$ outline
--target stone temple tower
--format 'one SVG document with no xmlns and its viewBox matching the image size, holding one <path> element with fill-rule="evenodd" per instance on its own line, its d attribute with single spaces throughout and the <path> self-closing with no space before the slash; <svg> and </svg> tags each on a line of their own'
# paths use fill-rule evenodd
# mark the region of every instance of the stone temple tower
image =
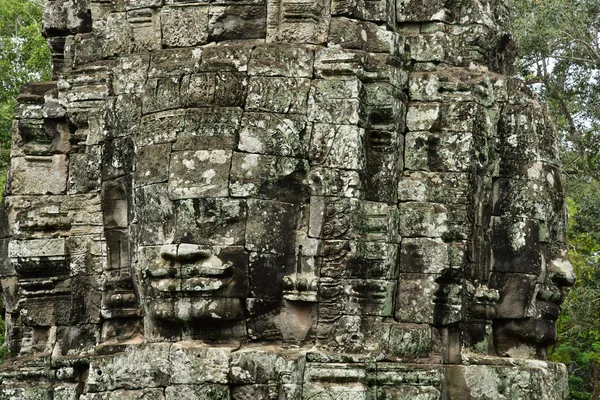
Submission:
<svg viewBox="0 0 600 400">
<path fill-rule="evenodd" d="M 0 271 L 10 356 L 0 371 L 0 400 L 235 400 L 566 399 L 566 367 L 544 361 L 546 347 L 554 342 L 564 287 L 575 282 L 565 245 L 565 205 L 555 133 L 543 107 L 519 80 L 511 77 L 514 47 L 504 0 L 48 0 L 43 27 L 53 54 L 55 81 L 23 86 L 15 116 L 11 165 L 0 215 Z"/>
</svg>

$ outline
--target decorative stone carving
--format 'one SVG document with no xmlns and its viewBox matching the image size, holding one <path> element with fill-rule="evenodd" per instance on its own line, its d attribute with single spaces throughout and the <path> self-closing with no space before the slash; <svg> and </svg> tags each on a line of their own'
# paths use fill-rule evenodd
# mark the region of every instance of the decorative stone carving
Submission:
<svg viewBox="0 0 600 400">
<path fill-rule="evenodd" d="M 11 168 L 0 213 L 0 274 L 6 311 L 7 341 L 11 355 L 0 374 L 0 398 L 94 400 L 131 399 L 497 399 L 566 399 L 566 368 L 544 361 L 544 348 L 554 342 L 563 289 L 575 281 L 566 253 L 564 198 L 554 131 L 542 107 L 522 83 L 510 77 L 514 48 L 508 28 L 508 11 L 501 0 L 439 1 L 319 1 L 57 0 L 48 3 L 43 26 L 53 52 L 56 81 L 24 86 L 15 117 Z"/>
</svg>

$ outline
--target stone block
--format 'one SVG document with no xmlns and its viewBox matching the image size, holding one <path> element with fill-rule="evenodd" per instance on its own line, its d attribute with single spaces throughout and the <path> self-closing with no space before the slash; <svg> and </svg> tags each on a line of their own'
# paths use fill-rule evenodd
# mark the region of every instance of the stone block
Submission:
<svg viewBox="0 0 600 400">
<path fill-rule="evenodd" d="M 446 6 L 443 0 L 428 1 L 426 0 L 396 0 L 396 18 L 397 22 L 416 22 L 421 23 L 427 21 L 446 21 L 450 16 L 449 10 Z"/>
<path fill-rule="evenodd" d="M 264 384 L 260 384 L 256 385 L 244 385 L 236 386 L 232 389 L 231 394 L 231 400 L 250 400 L 262 398 L 268 398 L 269 394 L 269 389 L 268 385 Z"/>
<path fill-rule="evenodd" d="M 231 152 L 224 150 L 199 150 L 197 151 L 190 151 L 172 152 L 171 159 L 169 165 L 169 181 L 168 185 L 169 195 L 171 199 L 177 199 L 211 197 L 226 197 L 229 193 L 228 186 L 231 161 Z"/>
<path fill-rule="evenodd" d="M 274 384 L 278 382 L 285 385 L 301 384 L 303 371 L 306 363 L 304 354 L 291 350 L 284 355 L 258 349 L 247 348 L 239 350 L 233 353 L 230 360 L 230 370 L 228 378 L 229 383 L 234 385 L 259 384 Z"/>
<path fill-rule="evenodd" d="M 142 8 L 139 9 L 127 11 L 127 21 L 130 28 L 131 36 L 131 52 L 136 53 L 146 53 L 152 51 L 160 50 L 162 46 L 161 39 L 161 16 L 159 12 L 156 8 Z"/>
<path fill-rule="evenodd" d="M 424 274 L 420 275 L 409 275 L 401 274 L 398 282 L 395 306 L 395 319 L 400 322 L 419 324 L 431 324 L 436 323 L 436 306 L 435 302 L 436 298 L 436 293 L 440 287 L 435 281 L 437 276 Z"/>
<path fill-rule="evenodd" d="M 310 80 L 306 78 L 268 77 L 256 77 L 250 77 L 248 85 L 248 96 L 246 104 L 246 110 L 251 111 L 262 111 L 280 113 L 288 113 L 305 114 L 307 110 L 307 103 L 308 93 L 310 86 Z"/>
<path fill-rule="evenodd" d="M 474 143 L 473 136 L 469 133 L 464 132 L 462 133 L 442 132 L 438 133 L 426 132 L 410 132 L 406 134 L 405 143 L 405 168 L 411 170 L 422 170 L 436 172 L 468 172 L 473 165 Z"/>
<path fill-rule="evenodd" d="M 246 91 L 248 86 L 248 82 L 245 73 L 229 72 L 219 72 L 217 73 L 209 72 L 191 75 L 190 79 L 187 105 L 193 107 L 204 107 L 208 106 L 229 107 L 244 107 L 246 103 Z"/>
<path fill-rule="evenodd" d="M 439 337 L 435 336 L 436 331 L 430 325 L 396 324 L 392 324 L 390 332 L 390 341 L 388 351 L 388 357 L 396 358 L 405 362 L 422 358 L 426 358 L 430 356 L 436 345 L 439 345 Z"/>
<path fill-rule="evenodd" d="M 70 195 L 83 193 L 98 192 L 101 186 L 102 169 L 97 167 L 102 164 L 102 150 L 101 146 L 95 145 L 93 146 L 85 146 L 85 153 L 75 153 L 70 155 L 69 162 L 70 166 L 69 170 L 68 185 L 68 192 Z"/>
<path fill-rule="evenodd" d="M 440 116 L 440 103 L 409 103 L 406 119 L 406 126 L 409 131 L 429 131 L 434 129 L 440 123 L 438 123 Z"/>
<path fill-rule="evenodd" d="M 493 126 L 489 116 L 483 107 L 475 102 L 463 102 L 449 103 L 445 102 L 442 106 L 441 111 L 441 130 L 451 132 L 460 132 L 461 136 L 465 132 L 470 132 L 474 135 L 480 135 L 486 137 L 493 135 Z M 482 82 L 481 86 L 477 86 L 472 90 L 485 92 L 488 85 Z"/>
<path fill-rule="evenodd" d="M 16 240 L 10 240 L 8 247 L 8 257 L 13 258 L 49 257 L 66 257 L 65 238 L 54 238 L 52 239 L 38 239 L 18 241 Z"/>
<path fill-rule="evenodd" d="M 379 316 L 384 317 L 393 315 L 393 299 L 396 288 L 396 281 L 368 279 L 345 279 L 321 278 L 319 281 L 319 306 L 325 308 L 329 309 L 329 315 L 333 312 L 342 315 L 373 316 Z"/>
<path fill-rule="evenodd" d="M 495 199 L 493 214 L 502 217 L 513 217 L 530 218 L 545 221 L 552 219 L 553 214 L 562 212 L 547 202 L 547 198 L 560 198 L 562 197 L 550 183 L 555 181 L 551 174 L 549 180 L 545 180 L 512 179 L 496 178 L 493 182 L 493 191 Z M 528 171 L 532 171 L 534 175 L 537 168 L 533 167 Z"/>
<path fill-rule="evenodd" d="M 244 4 L 222 5 L 210 5 L 208 27 L 210 41 L 215 41 L 249 39 L 264 39 L 266 35 L 266 8 L 264 4 Z"/>
<path fill-rule="evenodd" d="M 540 229 L 539 222 L 533 219 L 492 217 L 492 257 L 491 266 L 493 271 L 511 273 L 517 273 L 538 275 L 542 272 L 543 258 L 540 240 Z"/>
<path fill-rule="evenodd" d="M 175 232 L 175 241 L 179 243 L 188 243 L 212 245 L 237 245 L 244 244 L 247 214 L 246 204 L 244 200 L 221 198 L 204 198 L 200 199 L 186 199 L 176 203 L 175 208 L 176 217 Z"/>
<path fill-rule="evenodd" d="M 280 157 L 233 152 L 229 190 L 233 197 L 251 197 L 269 199 L 273 199 L 290 203 L 304 203 L 308 196 L 308 189 L 304 186 L 303 179 L 308 168 L 307 162 L 299 159 L 288 157 Z"/>
<path fill-rule="evenodd" d="M 352 241 L 341 240 L 337 241 L 324 241 L 320 248 L 319 253 L 320 258 L 318 264 L 321 277 L 340 278 L 385 279 L 394 279 L 397 273 L 398 253 L 398 247 L 396 244 L 372 241 Z"/>
<path fill-rule="evenodd" d="M 167 182 L 169 174 L 168 164 L 164 161 L 170 159 L 171 149 L 172 144 L 168 143 L 146 146 L 138 149 L 136 156 L 136 161 L 134 177 L 136 186 L 140 186 L 150 184 Z"/>
<path fill-rule="evenodd" d="M 369 200 L 389 203 L 393 204 L 397 202 L 397 190 L 395 190 L 399 180 L 399 176 L 404 167 L 404 158 L 400 155 L 404 154 L 404 137 L 396 131 L 370 129 L 366 131 L 367 157 L 365 179 L 365 198 Z"/>
<path fill-rule="evenodd" d="M 471 185 L 472 178 L 468 173 L 452 172 L 404 171 L 403 176 L 399 178 L 398 189 L 398 199 L 401 201 L 411 201 L 441 203 L 444 204 L 450 203 L 467 204 L 472 196 L 470 192 L 472 188 Z"/>
<path fill-rule="evenodd" d="M 150 55 L 149 68 L 144 72 L 148 78 L 153 78 L 176 77 L 181 75 L 194 73 L 200 70 L 198 64 L 201 60 L 203 52 L 196 48 L 171 48 L 152 52 Z"/>
<path fill-rule="evenodd" d="M 532 275 L 513 273 L 492 273 L 490 279 L 489 287 L 499 291 L 500 297 L 496 306 L 496 317 L 503 319 L 521 319 L 527 317 L 527 312 L 531 305 L 537 299 L 533 298 L 538 283 L 538 279 L 536 275 Z"/>
<path fill-rule="evenodd" d="M 252 76 L 283 76 L 299 78 L 312 78 L 314 55 L 314 51 L 304 47 L 291 45 L 282 45 L 269 44 L 257 46 L 253 51 L 251 60 L 248 64 L 248 74 Z"/>
<path fill-rule="evenodd" d="M 148 114 L 156 112 L 181 108 L 187 103 L 188 89 L 190 82 L 189 76 L 183 75 L 183 76 L 164 78 L 149 78 L 144 86 L 144 92 L 142 104 L 142 114 Z"/>
<path fill-rule="evenodd" d="M 330 2 L 322 0 L 318 0 L 308 6 L 303 2 L 298 0 L 287 2 L 280 0 L 277 0 L 267 3 L 267 27 L 266 36 L 267 42 L 326 44 L 330 19 Z"/>
<path fill-rule="evenodd" d="M 225 150 L 234 149 L 237 144 L 242 116 L 242 109 L 235 107 L 218 107 L 212 108 L 196 108 L 188 109 L 185 115 L 185 129 L 177 135 L 177 140 L 172 149 L 176 151 L 183 150 Z"/>
<path fill-rule="evenodd" d="M 164 361 L 169 359 L 170 349 L 172 345 L 168 342 L 158 344 L 134 345 L 127 348 L 125 352 L 111 356 L 97 357 L 90 360 L 89 376 L 86 385 L 87 390 L 91 393 L 116 390 L 117 389 L 148 389 L 168 386 L 174 371 L 171 364 Z"/>
<path fill-rule="evenodd" d="M 341 79 L 356 80 L 356 71 L 364 67 L 365 57 L 361 52 L 349 52 L 342 49 L 325 47 L 316 51 L 315 53 L 314 72 L 316 77 L 321 78 L 335 77 Z"/>
<path fill-rule="evenodd" d="M 355 239 L 363 241 L 397 242 L 396 228 L 397 222 L 395 208 L 383 203 L 360 201 L 356 199 L 312 196 L 311 200 L 309 222 L 309 236 L 326 239 Z"/>
<path fill-rule="evenodd" d="M 139 399 L 148 400 L 165 400 L 163 389 L 143 389 L 139 390 L 117 390 L 109 392 L 99 393 L 88 393 L 81 396 L 80 400 L 141 400 Z M 56 388 L 55 390 L 55 397 L 56 395 Z"/>
<path fill-rule="evenodd" d="M 332 1 L 331 10 L 332 16 L 337 15 L 342 15 L 370 21 L 385 22 L 390 26 L 395 26 L 395 1 L 383 0 L 374 1 L 338 0 Z"/>
<path fill-rule="evenodd" d="M 256 112 L 245 112 L 242 118 L 238 149 L 244 152 L 289 157 L 294 157 L 307 158 L 308 146 L 311 128 L 302 117 L 290 114 L 279 114 Z"/>
<path fill-rule="evenodd" d="M 19 195 L 27 195 L 60 194 L 65 193 L 67 181 L 68 161 L 65 155 L 54 155 L 52 156 L 35 156 L 19 157 L 11 159 L 11 175 L 12 179 L 10 189 L 12 194 Z"/>
<path fill-rule="evenodd" d="M 228 387 L 224 385 L 206 384 L 200 385 L 179 385 L 167 387 L 165 391 L 165 400 L 177 400 L 181 399 L 200 400 L 230 400 L 230 391 Z"/>
<path fill-rule="evenodd" d="M 86 12 L 85 4 L 78 2 L 70 2 L 67 0 L 53 0 L 52 7 L 48 7 L 43 17 L 43 29 L 45 33 L 49 35 L 70 34 L 90 32 L 92 29 L 92 24 L 91 15 Z"/>
<path fill-rule="evenodd" d="M 314 167 L 309 173 L 308 178 L 310 185 L 310 193 L 314 196 L 325 196 L 330 197 L 334 196 L 354 198 L 361 198 L 363 184 L 359 172 L 357 171 L 332 168 Z"/>
<path fill-rule="evenodd" d="M 104 181 L 133 173 L 134 151 L 134 145 L 132 137 L 120 137 L 105 142 L 104 144 L 102 158 L 102 178 Z"/>
<path fill-rule="evenodd" d="M 284 254 L 292 255 L 297 253 L 296 242 L 297 231 L 296 231 L 297 217 L 299 213 L 299 207 L 296 205 L 274 201 L 260 200 L 252 200 L 248 200 L 248 220 L 246 228 L 246 248 L 251 251 L 263 253 L 268 253 L 286 255 Z"/>
<path fill-rule="evenodd" d="M 353 364 L 345 363 L 308 363 L 303 388 L 303 395 L 307 398 L 323 398 L 327 396 L 331 396 L 350 400 L 365 400 L 373 398 L 375 391 L 367 385 L 368 374 L 367 365 L 360 363 Z"/>
<path fill-rule="evenodd" d="M 339 46 L 346 49 L 353 49 L 371 52 L 377 52 L 386 53 L 391 51 L 394 44 L 394 33 L 375 23 L 342 17 L 332 17 L 330 24 L 330 29 L 328 39 L 331 44 Z"/>
<path fill-rule="evenodd" d="M 360 171 L 364 168 L 366 163 L 365 144 L 365 133 L 364 129 L 354 125 L 344 125 L 322 124 L 318 123 L 314 125 L 309 154 L 311 160 L 315 165 L 332 168 L 337 168 L 350 169 Z"/>
<path fill-rule="evenodd" d="M 409 38 L 408 40 L 410 44 L 410 58 L 418 62 L 437 62 L 439 63 L 445 61 L 447 44 L 446 43 L 446 36 L 441 32 L 435 32 L 437 33 L 425 35 L 424 34 L 414 37 Z"/>
<path fill-rule="evenodd" d="M 146 75 L 150 61 L 150 57 L 147 55 L 136 54 L 120 58 L 115 69 L 113 84 L 113 89 L 117 95 L 125 94 L 138 93 L 140 92 L 147 77 Z"/>
<path fill-rule="evenodd" d="M 192 384 L 196 385 L 211 384 L 228 384 L 229 360 L 231 356 L 232 348 L 222 347 L 213 348 L 196 344 L 193 342 L 180 342 L 172 345 L 169 354 L 170 365 L 174 373 L 170 380 L 170 384 Z M 224 390 L 227 392 L 227 387 L 222 387 L 214 393 Z"/>
<path fill-rule="evenodd" d="M 286 255 L 282 254 L 258 253 L 252 252 L 249 258 L 249 271 L 250 295 L 255 298 L 281 300 L 284 287 L 283 278 L 296 272 L 297 268 L 297 256 L 293 254 Z"/>
<path fill-rule="evenodd" d="M 448 230 L 448 215 L 446 207 L 440 204 L 432 203 L 408 202 L 399 204 L 399 214 L 398 219 L 399 233 L 402 238 L 411 237 L 432 237 L 430 238 L 442 237 Z"/>
<path fill-rule="evenodd" d="M 448 250 L 448 245 L 439 238 L 403 238 L 400 249 L 399 271 L 405 273 L 417 273 L 440 274 L 449 268 Z"/>
<path fill-rule="evenodd" d="M 201 59 L 198 69 L 202 72 L 247 72 L 249 68 L 249 63 L 253 52 L 252 48 L 244 45 L 232 45 L 232 43 L 227 43 L 227 45 L 219 46 L 207 46 L 201 49 L 201 53 L 197 49 L 194 54 L 201 54 Z"/>
<path fill-rule="evenodd" d="M 533 400 L 556 400 L 566 398 L 568 390 L 566 383 L 560 383 L 560 377 L 566 375 L 566 369 L 563 364 L 543 363 L 533 363 L 529 365 L 507 366 L 483 365 L 479 366 L 449 366 L 446 376 L 447 390 L 449 396 L 454 396 L 460 393 L 477 393 L 477 398 L 497 398 L 501 396 L 507 398 L 525 398 Z"/>
<path fill-rule="evenodd" d="M 14 388 L 4 388 L 0 389 L 0 398 L 12 399 L 27 400 L 50 400 L 54 399 L 54 394 L 52 388 L 20 388 L 16 387 Z"/>
<path fill-rule="evenodd" d="M 362 85 L 360 81 L 342 80 L 315 80 L 312 85 L 308 101 L 309 111 L 308 117 L 310 121 L 321 123 L 326 123 L 339 125 L 344 124 L 357 125 L 361 119 L 361 109 L 360 92 Z"/>
<path fill-rule="evenodd" d="M 160 17 L 162 32 L 162 43 L 164 47 L 187 47 L 201 45 L 208 42 L 209 30 L 208 24 L 209 18 L 209 5 L 195 5 L 193 6 L 166 6 L 162 8 Z"/>
<path fill-rule="evenodd" d="M 140 225 L 139 230 L 139 245 L 166 244 L 172 242 L 174 234 L 175 223 L 174 206 L 169 197 L 167 184 L 156 184 L 135 189 L 136 205 L 137 203 L 136 217 Z"/>
</svg>

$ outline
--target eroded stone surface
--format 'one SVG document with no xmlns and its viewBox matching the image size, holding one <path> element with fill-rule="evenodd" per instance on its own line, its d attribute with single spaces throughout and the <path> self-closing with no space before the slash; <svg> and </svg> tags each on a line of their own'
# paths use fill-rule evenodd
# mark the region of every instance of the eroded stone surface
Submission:
<svg viewBox="0 0 600 400">
<path fill-rule="evenodd" d="M 0 398 L 73 400 L 278 399 L 566 399 L 565 366 L 544 362 L 544 348 L 553 343 L 564 288 L 575 280 L 565 250 L 565 212 L 555 134 L 543 108 L 522 83 L 510 77 L 514 53 L 505 3 L 494 0 L 444 1 L 405 0 L 327 1 L 56 0 L 47 3 L 43 26 L 54 58 L 55 82 L 24 85 L 15 114 L 11 168 L 0 213 L 0 278 L 6 312 L 6 337 L 11 356 L 1 373 Z"/>
</svg>

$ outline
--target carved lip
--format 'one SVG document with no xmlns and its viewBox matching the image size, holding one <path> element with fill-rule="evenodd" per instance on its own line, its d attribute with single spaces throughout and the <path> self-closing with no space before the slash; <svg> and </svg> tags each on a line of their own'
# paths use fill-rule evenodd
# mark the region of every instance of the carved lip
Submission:
<svg viewBox="0 0 600 400">
<path fill-rule="evenodd" d="M 214 292 L 219 290 L 230 284 L 232 280 L 231 278 L 225 279 L 221 279 L 202 277 L 198 277 L 194 278 L 183 279 L 177 278 L 171 278 L 155 279 L 151 281 L 151 284 L 157 291 L 170 293 L 181 292 L 195 292 L 200 294 Z"/>
<path fill-rule="evenodd" d="M 541 285 L 538 290 L 536 296 L 537 299 L 543 301 L 550 302 L 560 306 L 564 300 L 564 292 L 561 287 L 553 284 L 547 284 L 545 285 Z"/>
<path fill-rule="evenodd" d="M 541 285 L 536 295 L 536 301 L 535 303 L 539 317 L 539 319 L 551 320 L 555 321 L 559 317 L 561 308 L 560 306 L 564 300 L 564 293 L 561 287 L 551 284 Z"/>
<path fill-rule="evenodd" d="M 176 252 L 168 251 L 161 252 L 161 258 L 170 262 L 172 266 L 168 274 L 170 277 L 154 275 L 151 284 L 160 292 L 194 292 L 199 294 L 217 291 L 230 284 L 233 280 L 233 269 L 231 264 L 225 263 L 209 250 L 202 249 L 197 246 L 185 244 L 180 244 Z"/>
</svg>

